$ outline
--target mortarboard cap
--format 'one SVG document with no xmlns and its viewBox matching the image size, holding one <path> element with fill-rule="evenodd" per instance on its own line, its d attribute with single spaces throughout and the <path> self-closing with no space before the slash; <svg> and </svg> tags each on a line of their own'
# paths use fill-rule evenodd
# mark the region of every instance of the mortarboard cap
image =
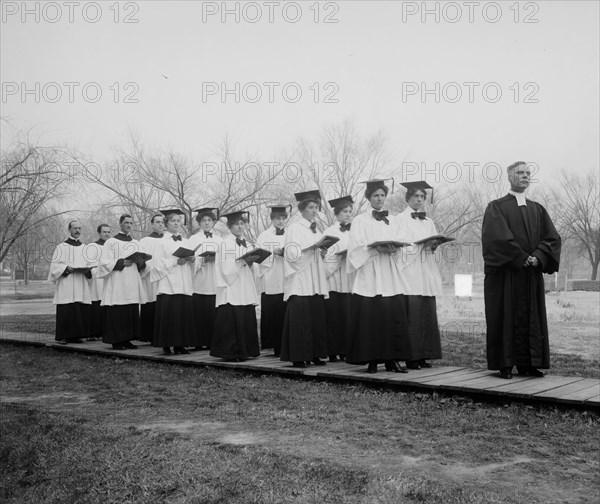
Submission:
<svg viewBox="0 0 600 504">
<path fill-rule="evenodd" d="M 287 203 L 285 204 L 279 204 L 267 205 L 267 209 L 268 207 L 270 209 L 272 213 L 287 213 L 289 208 L 290 214 L 292 210 L 292 205 Z"/>
<path fill-rule="evenodd" d="M 431 199 L 431 203 L 433 203 L 433 187 L 429 185 L 426 181 L 416 181 L 414 182 L 405 182 L 400 184 L 408 190 L 410 189 L 421 190 L 425 192 L 428 189 L 432 191 Z"/>
<path fill-rule="evenodd" d="M 214 214 L 218 220 L 219 218 L 219 209 L 215 207 L 206 207 L 204 208 L 199 208 L 192 211 L 197 212 L 198 215 L 205 214 Z"/>
<path fill-rule="evenodd" d="M 322 199 L 319 190 L 315 189 L 316 190 L 312 190 L 296 193 L 294 195 L 295 197 L 297 202 L 300 202 L 309 199 L 315 199 L 319 201 Z"/>
<path fill-rule="evenodd" d="M 240 210 L 241 211 L 232 211 L 226 214 L 222 214 L 221 217 L 225 217 L 227 219 L 228 223 L 236 221 L 240 219 L 240 218 L 244 218 L 249 221 L 249 212 L 245 210 L 244 211 Z"/>
<path fill-rule="evenodd" d="M 344 196 L 334 199 L 328 201 L 329 205 L 333 208 L 334 208 L 340 204 L 343 203 L 347 202 L 352 204 L 354 203 L 353 199 L 351 195 L 346 195 L 348 196 Z"/>
<path fill-rule="evenodd" d="M 366 181 L 358 182 L 366 184 L 368 190 L 374 190 L 385 187 L 385 183 L 386 181 L 390 181 L 392 182 L 392 186 L 391 193 L 395 192 L 394 191 L 394 187 L 395 183 L 393 178 L 388 178 L 384 179 L 374 179 Z"/>
</svg>

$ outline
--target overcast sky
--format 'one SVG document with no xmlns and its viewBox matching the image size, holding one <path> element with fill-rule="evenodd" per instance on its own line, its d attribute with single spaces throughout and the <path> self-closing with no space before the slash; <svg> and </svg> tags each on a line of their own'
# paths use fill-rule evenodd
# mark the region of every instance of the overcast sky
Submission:
<svg viewBox="0 0 600 504">
<path fill-rule="evenodd" d="M 222 2 L 162 1 L 79 3 L 69 12 L 68 2 L 26 3 L 31 12 L 24 14 L 21 2 L 2 2 L 1 48 L 2 116 L 11 122 L 11 128 L 31 129 L 46 142 L 68 143 L 99 160 L 108 159 L 113 148 L 125 145 L 128 128 L 137 132 L 144 141 L 200 159 L 213 151 L 227 133 L 235 140 L 238 150 L 269 160 L 283 149 L 291 150 L 299 136 L 316 138 L 323 126 L 352 118 L 365 136 L 381 129 L 387 134 L 393 163 L 423 162 L 432 170 L 435 163 L 496 162 L 504 166 L 520 158 L 540 165 L 542 179 L 564 167 L 581 172 L 599 166 L 599 1 L 478 2 L 426 2 L 430 13 L 423 17 L 422 2 L 362 1 L 280 3 L 276 2 L 226 2 L 231 12 L 223 18 Z M 222 95 L 223 84 L 234 93 Z M 93 104 L 98 89 L 103 95 Z M 424 87 L 434 92 L 423 95 Z"/>
</svg>

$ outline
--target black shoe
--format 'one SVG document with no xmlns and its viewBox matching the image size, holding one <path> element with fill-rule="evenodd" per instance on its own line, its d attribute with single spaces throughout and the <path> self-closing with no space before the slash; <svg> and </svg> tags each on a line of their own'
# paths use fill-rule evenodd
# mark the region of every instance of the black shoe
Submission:
<svg viewBox="0 0 600 504">
<path fill-rule="evenodd" d="M 374 374 L 377 373 L 377 363 L 375 362 L 370 362 L 368 365 L 367 371 L 366 372 L 370 374 Z"/>
<path fill-rule="evenodd" d="M 321 360 L 321 359 L 317 357 L 318 358 L 314 358 L 312 362 L 316 365 L 321 366 L 326 365 L 326 362 Z"/>
<path fill-rule="evenodd" d="M 330 355 L 329 358 L 329 362 L 337 362 L 338 360 L 336 356 L 337 355 Z"/>
<path fill-rule="evenodd" d="M 91 342 L 96 341 L 99 339 L 95 337 L 89 337 L 85 339 L 87 340 L 85 341 Z"/>
<path fill-rule="evenodd" d="M 419 361 L 406 361 L 406 368 L 413 370 L 417 370 L 421 368 L 420 367 Z"/>
<path fill-rule="evenodd" d="M 293 362 L 293 367 L 300 368 L 306 368 L 306 363 L 303 361 L 295 361 L 297 362 Z"/>
<path fill-rule="evenodd" d="M 499 372 L 499 377 L 503 379 L 512 379 L 513 377 L 512 371 L 512 367 L 504 367 L 506 368 L 501 368 Z"/>
<path fill-rule="evenodd" d="M 407 373 L 408 371 L 407 369 L 398 365 L 397 362 L 393 361 L 386 361 L 385 364 L 386 371 L 398 373 Z"/>
<path fill-rule="evenodd" d="M 520 376 L 521 375 L 535 377 L 544 377 L 545 373 L 533 367 L 521 366 L 517 366 L 517 370 Z"/>
<path fill-rule="evenodd" d="M 184 347 L 180 346 L 178 347 L 174 347 L 174 353 L 177 354 L 187 354 L 191 353 Z"/>
<path fill-rule="evenodd" d="M 137 349 L 138 347 L 138 346 L 133 344 L 129 341 L 125 341 L 127 342 L 122 343 L 122 346 L 127 349 Z"/>
<path fill-rule="evenodd" d="M 81 339 L 74 339 L 76 340 L 72 340 L 71 342 L 77 344 L 82 344 L 83 342 L 83 340 Z"/>
<path fill-rule="evenodd" d="M 307 366 L 311 364 L 311 361 L 305 361 L 305 363 Z"/>
<path fill-rule="evenodd" d="M 60 339 L 62 340 L 57 340 L 57 343 L 61 345 L 66 345 L 68 344 L 68 340 L 66 339 Z"/>
<path fill-rule="evenodd" d="M 417 362 L 421 368 L 431 368 L 434 366 L 430 363 L 426 362 L 426 361 L 427 360 L 423 359 Z"/>
<path fill-rule="evenodd" d="M 163 355 L 173 355 L 173 353 L 170 348 L 171 347 L 163 347 Z"/>
<path fill-rule="evenodd" d="M 122 344 L 112 344 L 112 349 L 115 350 L 125 350 L 126 347 Z"/>
<path fill-rule="evenodd" d="M 341 361 L 345 361 L 346 357 L 346 355 L 344 354 L 340 354 L 339 356 L 339 360 Z"/>
</svg>

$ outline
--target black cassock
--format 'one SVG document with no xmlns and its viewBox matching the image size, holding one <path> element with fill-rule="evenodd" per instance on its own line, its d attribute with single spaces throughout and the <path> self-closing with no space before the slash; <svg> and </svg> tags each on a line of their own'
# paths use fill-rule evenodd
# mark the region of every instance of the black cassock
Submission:
<svg viewBox="0 0 600 504">
<path fill-rule="evenodd" d="M 558 271 L 560 257 L 561 239 L 544 207 L 536 202 L 527 200 L 527 206 L 518 206 L 516 198 L 511 194 L 490 203 L 485 211 L 482 228 L 482 242 L 485 267 L 484 293 L 487 330 L 487 351 L 488 369 L 494 370 L 514 366 L 530 366 L 549 369 L 549 347 L 543 273 L 551 274 Z M 538 258 L 540 266 L 523 266 L 530 255 Z"/>
</svg>

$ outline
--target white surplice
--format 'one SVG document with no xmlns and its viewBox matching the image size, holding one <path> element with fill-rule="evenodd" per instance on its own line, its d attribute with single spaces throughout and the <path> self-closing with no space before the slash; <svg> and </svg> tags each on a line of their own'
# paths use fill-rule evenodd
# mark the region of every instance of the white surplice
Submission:
<svg viewBox="0 0 600 504">
<path fill-rule="evenodd" d="M 85 252 L 84 250 L 85 257 L 89 264 L 97 267 L 92 269 L 92 278 L 90 281 L 90 293 L 92 301 L 101 301 L 103 292 L 103 287 L 104 279 L 97 276 L 98 272 L 98 266 L 101 259 L 103 250 L 104 250 L 103 246 L 96 242 L 85 245 Z"/>
<path fill-rule="evenodd" d="M 126 258 L 135 252 L 140 251 L 140 245 L 138 241 L 133 239 L 129 241 L 121 240 L 113 236 L 104 243 L 104 250 L 98 268 L 98 278 L 104 278 L 104 285 L 102 299 L 102 306 L 115 306 L 135 304 L 142 304 L 146 302 L 146 292 L 139 272 L 135 263 L 130 266 L 125 267 L 119 271 L 114 269 L 118 261 Z"/>
<path fill-rule="evenodd" d="M 397 216 L 388 215 L 389 225 L 382 221 L 377 221 L 372 214 L 373 208 L 368 211 L 354 218 L 350 232 L 348 244 L 347 269 L 349 273 L 356 272 L 352 293 L 367 297 L 373 297 L 379 295 L 387 297 L 407 293 L 407 285 L 397 258 L 398 251 L 392 254 L 378 253 L 375 248 L 368 248 L 369 244 L 379 241 L 407 241 L 401 226 L 396 220 Z"/>
<path fill-rule="evenodd" d="M 261 279 L 261 291 L 268 295 L 280 294 L 284 292 L 284 260 L 283 256 L 273 254 L 274 248 L 283 248 L 285 244 L 285 235 L 286 231 L 281 235 L 277 235 L 275 226 L 271 226 L 261 233 L 257 240 L 258 246 L 273 253 L 263 261 L 258 267 L 258 275 Z"/>
<path fill-rule="evenodd" d="M 150 276 L 150 272 L 154 266 L 155 262 L 156 251 L 160 248 L 162 237 L 156 237 L 151 235 L 145 237 L 140 240 L 140 250 L 143 252 L 151 255 L 153 258 L 146 262 L 146 268 L 140 272 L 145 290 L 146 293 L 147 303 L 151 303 L 156 301 L 157 289 L 158 287 L 156 283 L 152 283 Z"/>
<path fill-rule="evenodd" d="M 193 279 L 196 267 L 195 263 L 187 262 L 181 266 L 177 264 L 178 258 L 172 255 L 178 248 L 182 247 L 190 249 L 189 240 L 183 238 L 177 241 L 173 240 L 173 234 L 165 232 L 164 237 L 160 240 L 160 245 L 156 249 L 156 259 L 150 272 L 150 278 L 152 282 L 157 284 L 156 295 L 165 294 L 171 295 L 180 294 L 192 296 L 193 292 Z"/>
<path fill-rule="evenodd" d="M 402 250 L 400 257 L 402 272 L 407 282 L 407 295 L 438 296 L 442 294 L 442 280 L 434 253 L 426 251 L 424 246 L 414 244 Z M 414 211 L 410 206 L 397 216 L 399 222 L 406 234 L 407 241 L 412 242 L 437 234 L 434 222 L 428 217 L 422 220 L 418 218 L 414 219 L 410 216 Z"/>
<path fill-rule="evenodd" d="M 204 258 L 197 256 L 205 252 L 213 252 L 217 253 L 223 239 L 212 230 L 212 237 L 207 237 L 204 232 L 201 230 L 189 238 L 189 246 L 193 249 L 200 245 L 196 253 L 196 260 L 195 275 L 193 281 L 193 290 L 195 294 L 208 295 L 216 295 L 216 268 L 215 261 L 209 262 Z"/>
<path fill-rule="evenodd" d="M 238 260 L 241 256 L 255 248 L 251 243 L 246 240 L 247 247 L 237 244 L 235 235 L 231 234 L 222 241 L 218 254 L 215 259 L 216 271 L 216 305 L 219 306 L 229 304 L 236 306 L 258 305 L 259 299 L 255 284 L 254 265 L 250 268 L 244 260 Z"/>
<path fill-rule="evenodd" d="M 324 260 L 326 274 L 328 279 L 329 291 L 341 293 L 351 293 L 355 277 L 355 272 L 348 273 L 347 268 L 347 255 L 338 255 L 339 252 L 347 251 L 350 231 L 341 232 L 340 223 L 338 222 L 325 230 L 324 235 L 339 237 L 339 241 L 329 248 L 326 256 Z"/>
<path fill-rule="evenodd" d="M 48 280 L 54 282 L 55 286 L 54 304 L 67 304 L 79 302 L 86 304 L 91 304 L 90 282 L 82 273 L 72 273 L 65 277 L 62 275 L 68 266 L 75 268 L 92 266 L 86 259 L 86 249 L 85 245 L 74 246 L 64 242 L 58 245 L 54 251 L 50 266 Z"/>
<path fill-rule="evenodd" d="M 328 298 L 329 288 L 326 276 L 324 263 L 319 250 L 303 250 L 313 245 L 324 236 L 318 229 L 314 234 L 310 228 L 311 222 L 304 218 L 286 228 L 285 239 L 284 268 L 284 300 L 288 300 L 292 295 L 305 296 L 322 295 Z"/>
</svg>

